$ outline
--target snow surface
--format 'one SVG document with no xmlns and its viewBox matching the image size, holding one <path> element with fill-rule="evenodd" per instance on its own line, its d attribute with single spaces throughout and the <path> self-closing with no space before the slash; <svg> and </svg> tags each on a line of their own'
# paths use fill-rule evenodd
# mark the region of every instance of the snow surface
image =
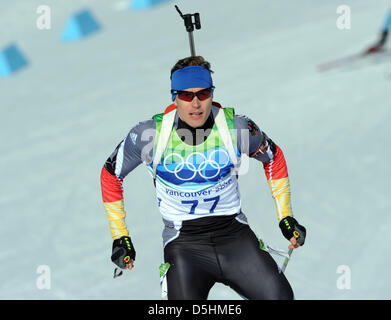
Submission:
<svg viewBox="0 0 391 320">
<path fill-rule="evenodd" d="M 200 12 L 202 29 L 194 32 L 196 51 L 213 64 L 216 101 L 252 118 L 284 151 L 290 175 L 294 215 L 308 230 L 306 245 L 295 251 L 285 273 L 298 299 L 390 299 L 389 254 L 391 211 L 389 199 L 390 119 L 389 106 L 391 57 L 371 57 L 326 73 L 316 72 L 318 64 L 360 52 L 377 40 L 390 5 L 388 0 L 327 0 L 272 0 L 229 1 L 225 0 L 170 1 L 146 11 L 126 10 L 126 1 L 89 0 L 45 1 L 51 8 L 52 30 L 40 30 L 36 28 L 37 10 L 42 0 L 1 0 L 0 5 L 0 49 L 14 42 L 29 60 L 29 66 L 10 77 L 0 79 L 1 114 L 0 203 L 2 216 L 0 226 L 0 299 L 160 299 L 159 274 L 158 268 L 163 259 L 161 233 L 163 226 L 156 203 L 151 179 L 143 165 L 129 175 L 124 184 L 128 226 L 137 252 L 136 268 L 117 279 L 112 278 L 114 266 L 110 260 L 112 242 L 107 218 L 102 204 L 99 178 L 102 165 L 131 127 L 159 112 L 170 103 L 169 71 L 177 60 L 189 55 L 188 37 L 173 4 L 178 4 L 183 13 Z M 268 243 L 279 248 L 286 248 L 288 244 L 278 229 L 276 212 L 262 167 L 257 161 L 251 161 L 249 173 L 240 177 L 243 208 L 254 231 Z M 61 42 L 60 37 L 69 15 L 86 8 L 90 10 L 102 26 L 102 31 L 73 44 Z M 342 4 L 351 6 L 351 30 L 340 30 L 336 27 L 337 7 Z M 214 285 L 208 299 L 241 299 L 234 291 L 223 285 Z M 48 264 L 51 272 L 51 290 L 39 290 L 37 267 Z M 338 289 L 339 269 L 344 264 L 351 270 L 351 288 L 343 290 Z"/>
</svg>

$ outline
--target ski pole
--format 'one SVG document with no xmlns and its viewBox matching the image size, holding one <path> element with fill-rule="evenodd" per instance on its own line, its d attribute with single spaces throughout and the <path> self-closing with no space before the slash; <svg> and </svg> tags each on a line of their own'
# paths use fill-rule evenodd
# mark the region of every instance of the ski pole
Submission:
<svg viewBox="0 0 391 320">
<path fill-rule="evenodd" d="M 281 267 L 278 267 L 279 271 L 279 273 L 283 273 L 285 270 L 290 259 L 293 249 L 289 249 L 289 251 L 288 252 L 281 250 L 276 249 L 264 243 L 262 239 L 259 238 L 260 249 L 264 250 L 273 255 L 276 255 L 284 257 L 285 259 Z"/>
<path fill-rule="evenodd" d="M 289 249 L 288 253 L 288 257 L 286 257 L 282 266 L 280 270 L 280 273 L 284 273 L 287 266 L 291 258 L 291 257 L 293 250 L 294 249 Z M 298 244 L 301 246 L 304 244 L 305 238 L 305 233 L 304 231 L 304 235 L 300 235 L 300 233 L 296 231 L 294 231 L 294 236 L 296 239 Z"/>
<path fill-rule="evenodd" d="M 286 257 L 282 266 L 280 270 L 280 273 L 284 273 L 287 266 L 290 260 L 293 250 L 294 249 L 289 249 L 288 253 L 288 257 Z"/>
<path fill-rule="evenodd" d="M 188 33 L 191 56 L 195 56 L 196 55 L 195 51 L 194 38 L 193 33 L 194 29 L 194 25 L 197 30 L 202 28 L 201 27 L 200 18 L 199 13 L 189 14 L 187 14 L 183 15 L 181 11 L 179 9 L 177 5 L 175 5 L 175 7 L 181 17 L 183 18 L 186 29 Z M 193 20 L 193 16 L 194 18 L 194 23 Z"/>
</svg>

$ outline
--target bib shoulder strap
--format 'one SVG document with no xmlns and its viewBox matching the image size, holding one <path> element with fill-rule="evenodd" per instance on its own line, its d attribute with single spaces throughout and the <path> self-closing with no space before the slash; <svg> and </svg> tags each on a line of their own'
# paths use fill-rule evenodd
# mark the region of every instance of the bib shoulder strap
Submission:
<svg viewBox="0 0 391 320">
<path fill-rule="evenodd" d="M 235 168 L 237 167 L 238 161 L 235 150 L 233 144 L 232 138 L 228 127 L 224 110 L 221 106 L 217 104 L 218 105 L 214 105 L 219 107 L 218 113 L 215 117 L 215 123 L 218 130 L 220 136 L 228 152 L 232 162 Z"/>
<path fill-rule="evenodd" d="M 163 117 L 160 132 L 157 143 L 153 161 L 153 178 L 155 182 L 156 176 L 156 169 L 165 150 L 169 140 L 172 130 L 175 118 L 176 112 L 176 106 L 173 104 L 166 108 Z"/>
</svg>

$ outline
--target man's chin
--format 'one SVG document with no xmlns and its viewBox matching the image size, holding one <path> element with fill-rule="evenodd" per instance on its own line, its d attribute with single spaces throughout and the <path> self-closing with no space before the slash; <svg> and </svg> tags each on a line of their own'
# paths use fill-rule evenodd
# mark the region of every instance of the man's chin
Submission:
<svg viewBox="0 0 391 320">
<path fill-rule="evenodd" d="M 205 119 L 202 117 L 198 119 L 188 119 L 187 124 L 192 127 L 195 128 L 203 126 L 205 123 Z"/>
</svg>

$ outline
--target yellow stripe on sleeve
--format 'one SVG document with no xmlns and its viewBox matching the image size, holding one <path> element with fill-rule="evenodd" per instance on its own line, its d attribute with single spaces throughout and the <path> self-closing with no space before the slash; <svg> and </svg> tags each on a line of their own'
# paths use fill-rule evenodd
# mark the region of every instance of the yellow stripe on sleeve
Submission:
<svg viewBox="0 0 391 320">
<path fill-rule="evenodd" d="M 293 216 L 290 199 L 291 199 L 290 185 L 289 178 L 287 177 L 280 179 L 272 180 L 268 180 L 268 183 L 271 190 L 272 196 L 275 202 L 278 216 L 278 221 L 280 221 L 284 218 L 288 216 Z"/>
<path fill-rule="evenodd" d="M 109 220 L 110 229 L 113 240 L 118 239 L 124 236 L 129 236 L 129 231 L 128 233 L 127 227 L 125 223 L 126 213 L 124 209 L 124 204 L 123 200 L 114 202 L 104 203 L 105 210 Z"/>
</svg>

